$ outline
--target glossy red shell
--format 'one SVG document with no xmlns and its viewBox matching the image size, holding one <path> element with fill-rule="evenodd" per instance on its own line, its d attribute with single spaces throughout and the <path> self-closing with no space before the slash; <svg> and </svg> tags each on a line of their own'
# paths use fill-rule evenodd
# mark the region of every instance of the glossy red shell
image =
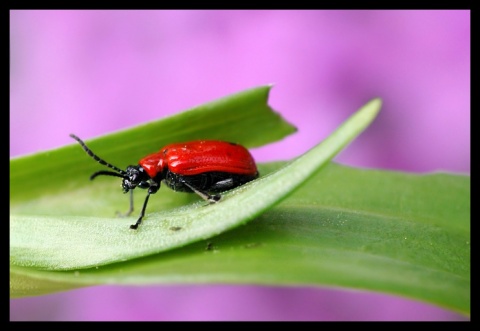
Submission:
<svg viewBox="0 0 480 331">
<path fill-rule="evenodd" d="M 181 175 L 197 175 L 202 173 L 215 171 L 246 175 L 254 175 L 258 172 L 254 159 L 246 148 L 240 145 L 223 141 L 205 140 L 199 140 L 183 143 L 176 143 L 165 146 L 159 152 L 148 155 L 139 161 L 139 165 L 143 167 L 152 179 L 166 167 L 172 172 Z"/>
</svg>

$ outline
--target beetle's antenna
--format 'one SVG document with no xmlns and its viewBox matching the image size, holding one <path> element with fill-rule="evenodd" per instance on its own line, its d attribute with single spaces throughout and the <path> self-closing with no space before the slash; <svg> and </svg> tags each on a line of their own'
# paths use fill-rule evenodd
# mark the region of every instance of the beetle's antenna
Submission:
<svg viewBox="0 0 480 331">
<path fill-rule="evenodd" d="M 92 180 L 96 177 L 100 175 L 104 175 L 117 177 L 124 178 L 124 179 L 127 178 L 128 180 L 128 176 L 116 173 L 117 172 L 107 171 L 97 171 L 90 176 L 90 180 Z"/>
<path fill-rule="evenodd" d="M 121 177 L 123 178 L 126 173 L 124 170 L 120 169 L 109 163 L 105 161 L 92 152 L 80 138 L 73 134 L 70 134 L 70 137 L 74 139 L 80 144 L 87 154 L 93 158 L 93 159 L 99 163 L 108 167 L 116 171 L 122 175 L 120 175 L 116 174 L 113 176 Z M 111 175 L 115 174 L 113 172 L 100 171 L 96 173 L 95 173 L 91 176 L 91 180 L 92 179 L 99 175 L 107 175 L 107 174 Z"/>
</svg>

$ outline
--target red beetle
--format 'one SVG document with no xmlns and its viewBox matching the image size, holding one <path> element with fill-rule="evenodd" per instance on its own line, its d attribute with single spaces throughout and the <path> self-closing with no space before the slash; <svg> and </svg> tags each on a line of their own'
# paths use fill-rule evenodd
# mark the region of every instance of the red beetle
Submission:
<svg viewBox="0 0 480 331">
<path fill-rule="evenodd" d="M 137 229 L 143 218 L 150 195 L 156 193 L 160 187 L 160 182 L 164 181 L 167 186 L 176 191 L 195 193 L 207 201 L 213 203 L 219 201 L 221 196 L 217 194 L 213 195 L 209 193 L 219 193 L 242 185 L 257 178 L 259 174 L 254 159 L 246 148 L 234 143 L 212 140 L 201 140 L 167 145 L 158 152 L 148 155 L 140 160 L 138 165 L 131 165 L 123 170 L 105 161 L 93 153 L 79 137 L 70 134 L 93 159 L 116 171 L 98 171 L 91 175 L 90 180 L 100 175 L 105 175 L 123 178 L 122 185 L 124 193 L 131 191 L 129 216 L 133 210 L 133 190 L 137 187 L 148 190 L 140 215 L 136 223 L 130 226 L 131 229 Z"/>
</svg>

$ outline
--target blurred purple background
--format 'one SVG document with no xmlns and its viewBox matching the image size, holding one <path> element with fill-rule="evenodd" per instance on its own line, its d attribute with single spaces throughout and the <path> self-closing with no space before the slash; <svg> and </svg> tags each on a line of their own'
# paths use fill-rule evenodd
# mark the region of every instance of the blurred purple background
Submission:
<svg viewBox="0 0 480 331">
<path fill-rule="evenodd" d="M 470 174 L 470 10 L 427 11 L 290 11 L 286 10 L 248 11 L 26 11 L 10 12 L 10 156 L 16 156 L 71 144 L 68 134 L 73 132 L 86 139 L 163 117 L 221 97 L 253 87 L 273 83 L 269 104 L 300 130 L 280 142 L 252 151 L 257 161 L 286 160 L 305 152 L 331 133 L 339 124 L 371 98 L 380 96 L 384 101 L 381 113 L 372 126 L 334 160 L 347 165 L 417 172 L 445 170 Z M 39 297 L 10 300 L 10 320 L 468 320 L 460 315 L 425 304 L 386 295 L 329 289 L 214 285 L 190 286 L 174 286 L 141 287 L 94 287 Z"/>
</svg>

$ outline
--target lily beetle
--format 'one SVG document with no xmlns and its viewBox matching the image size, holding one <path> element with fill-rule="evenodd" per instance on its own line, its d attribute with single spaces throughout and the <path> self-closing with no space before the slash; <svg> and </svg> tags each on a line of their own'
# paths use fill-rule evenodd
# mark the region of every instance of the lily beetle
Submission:
<svg viewBox="0 0 480 331">
<path fill-rule="evenodd" d="M 252 156 L 246 148 L 238 144 L 215 140 L 199 140 L 182 143 L 174 143 L 163 147 L 160 151 L 146 156 L 139 161 L 137 165 L 131 165 L 123 170 L 107 162 L 92 152 L 81 139 L 73 134 L 69 136 L 77 141 L 89 156 L 99 163 L 115 171 L 100 170 L 90 176 L 91 181 L 99 175 L 119 177 L 123 179 L 122 186 L 124 193 L 130 192 L 130 207 L 126 215 L 130 215 L 133 210 L 133 192 L 135 188 L 147 189 L 147 194 L 138 220 L 129 227 L 136 230 L 144 217 L 150 195 L 156 193 L 159 189 L 162 181 L 172 190 L 182 192 L 195 193 L 207 202 L 216 203 L 222 198 L 218 193 L 237 187 L 255 179 L 259 176 L 256 164 Z"/>
</svg>

